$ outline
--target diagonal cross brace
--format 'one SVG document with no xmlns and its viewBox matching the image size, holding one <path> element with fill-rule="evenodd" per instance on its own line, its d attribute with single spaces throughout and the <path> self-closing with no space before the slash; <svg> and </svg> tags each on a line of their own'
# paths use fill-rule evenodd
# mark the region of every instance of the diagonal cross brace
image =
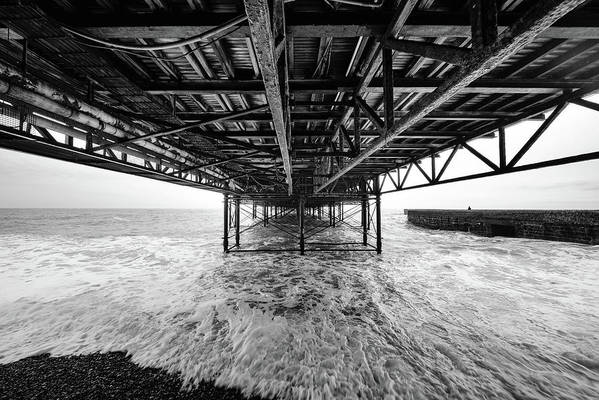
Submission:
<svg viewBox="0 0 599 400">
<path fill-rule="evenodd" d="M 542 32 L 579 5 L 583 4 L 587 0 L 547 0 L 540 2 L 536 2 L 529 11 L 525 14 L 511 27 L 507 29 L 497 41 L 475 53 L 468 63 L 464 65 L 444 81 L 437 89 L 413 104 L 409 112 L 395 123 L 393 128 L 373 141 L 369 147 L 365 149 L 345 166 L 314 191 L 319 192 L 344 175 L 370 156 L 381 149 L 428 114 L 458 93 L 465 87 L 497 66 L 506 59 L 531 42 Z"/>
<path fill-rule="evenodd" d="M 224 121 L 238 117 L 262 111 L 268 107 L 266 106 L 260 106 L 240 111 L 236 111 L 219 116 L 203 121 L 186 125 L 171 129 L 125 139 L 117 142 L 105 144 L 94 148 L 93 151 L 96 151 L 140 141 L 147 140 L 154 138 L 180 133 L 190 129 Z"/>
</svg>

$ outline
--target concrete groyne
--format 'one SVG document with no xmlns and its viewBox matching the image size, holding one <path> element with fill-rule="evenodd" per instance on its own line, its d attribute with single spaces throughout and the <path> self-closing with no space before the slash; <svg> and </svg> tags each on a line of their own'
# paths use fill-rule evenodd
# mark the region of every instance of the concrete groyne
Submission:
<svg viewBox="0 0 599 400">
<path fill-rule="evenodd" d="M 599 210 L 454 210 L 432 209 L 412 209 L 405 210 L 409 223 L 426 228 L 469 232 L 485 236 L 500 236 L 562 241 L 589 244 L 599 244 Z"/>
</svg>

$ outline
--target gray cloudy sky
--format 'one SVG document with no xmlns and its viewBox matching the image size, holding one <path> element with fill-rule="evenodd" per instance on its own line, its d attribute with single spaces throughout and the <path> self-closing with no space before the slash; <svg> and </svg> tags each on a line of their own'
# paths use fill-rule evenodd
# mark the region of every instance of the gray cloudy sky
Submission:
<svg viewBox="0 0 599 400">
<path fill-rule="evenodd" d="M 190 188 L 6 150 L 0 150 L 0 207 L 44 207 L 89 208 L 106 207 L 129 208 L 195 208 L 220 207 L 222 196 L 216 193 Z M 586 162 L 412 190 L 382 196 L 385 208 L 465 208 L 470 205 L 474 208 L 576 208 L 599 209 L 599 160 Z M 571 104 L 519 164 L 599 150 L 599 113 Z M 487 167 L 465 151 L 459 151 L 446 172 L 446 177 L 458 176 L 465 172 L 472 173 L 486 171 Z M 506 140 L 509 159 L 526 140 L 540 123 L 530 121 L 507 129 Z M 497 161 L 497 141 L 481 139 L 472 143 L 474 147 L 493 161 Z M 408 183 L 419 184 L 423 179 L 415 168 L 408 179 Z M 588 100 L 599 102 L 599 95 Z M 440 157 L 439 166 L 446 154 Z"/>
</svg>

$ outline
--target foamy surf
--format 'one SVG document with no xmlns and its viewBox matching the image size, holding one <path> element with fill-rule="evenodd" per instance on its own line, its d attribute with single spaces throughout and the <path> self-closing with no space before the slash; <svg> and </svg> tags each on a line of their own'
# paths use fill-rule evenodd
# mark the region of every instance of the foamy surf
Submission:
<svg viewBox="0 0 599 400">
<path fill-rule="evenodd" d="M 123 211 L 117 217 L 137 221 L 134 227 L 123 226 L 122 221 L 106 218 L 110 211 L 84 211 L 67 221 L 60 213 L 38 216 L 38 220 L 15 228 L 14 215 L 3 218 L 0 234 L 0 362 L 5 363 L 36 354 L 66 355 L 125 350 L 140 365 L 158 367 L 180 374 L 189 387 L 202 380 L 214 380 L 220 385 L 239 388 L 245 393 L 292 399 L 530 398 L 599 399 L 599 284 L 597 247 L 514 239 L 484 238 L 458 233 L 428 231 L 406 225 L 402 215 L 391 215 L 384 234 L 386 251 L 381 257 L 363 253 L 261 254 L 220 254 L 218 213 Z M 152 234 L 157 223 L 170 226 L 171 231 Z M 258 232 L 252 240 L 262 244 L 269 239 Z M 79 228 L 67 229 L 75 221 Z M 85 229 L 86 222 L 96 229 Z"/>
</svg>

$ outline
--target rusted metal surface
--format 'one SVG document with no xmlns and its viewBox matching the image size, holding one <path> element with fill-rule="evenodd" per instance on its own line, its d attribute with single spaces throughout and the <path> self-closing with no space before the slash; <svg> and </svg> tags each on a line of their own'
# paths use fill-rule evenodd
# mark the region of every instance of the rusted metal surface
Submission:
<svg viewBox="0 0 599 400">
<path fill-rule="evenodd" d="M 553 0 L 536 4 L 515 26 L 507 30 L 495 43 L 480 50 L 480 52 L 473 55 L 472 59 L 441 84 L 435 91 L 424 97 L 413 105 L 407 115 L 401 118 L 392 129 L 377 139 L 357 157 L 353 159 L 342 169 L 336 173 L 327 181 L 315 190 L 320 191 L 338 179 L 370 155 L 383 148 L 394 138 L 418 122 L 429 113 L 455 95 L 463 88 L 478 78 L 487 73 L 527 44 L 534 40 L 537 35 L 571 10 L 585 2 L 585 0 Z"/>
<path fill-rule="evenodd" d="M 520 159 L 559 113 L 559 108 L 571 103 L 597 112 L 599 106 L 585 97 L 599 88 L 599 1 L 515 1 L 475 0 L 468 2 L 393 0 L 371 10 L 343 3 L 332 7 L 323 2 L 268 2 L 264 0 L 226 0 L 212 3 L 163 1 L 165 8 L 149 8 L 145 2 L 124 2 L 117 10 L 102 2 L 44 2 L 7 0 L 0 7 L 0 103 L 3 113 L 17 116 L 6 129 L 6 148 L 12 137 L 21 150 L 38 154 L 47 149 L 47 156 L 86 160 L 89 165 L 115 162 L 115 169 L 144 176 L 160 177 L 233 194 L 273 198 L 293 196 L 355 196 L 363 189 L 371 193 L 377 178 L 403 191 L 407 171 L 428 175 L 427 185 L 446 183 L 445 172 L 457 150 L 472 153 L 491 171 L 472 174 L 476 177 L 525 170 Z M 523 120 L 545 121 L 518 158 L 505 159 L 505 127 Z M 498 135 L 500 156 L 497 164 L 481 154 L 469 140 Z M 594 158 L 595 151 L 582 155 L 542 162 L 534 168 Z M 64 25 L 101 41 L 90 41 L 63 29 Z M 443 151 L 451 152 L 449 159 L 435 165 L 435 159 Z M 189 40 L 211 31 L 216 34 L 205 40 Z"/>
</svg>

